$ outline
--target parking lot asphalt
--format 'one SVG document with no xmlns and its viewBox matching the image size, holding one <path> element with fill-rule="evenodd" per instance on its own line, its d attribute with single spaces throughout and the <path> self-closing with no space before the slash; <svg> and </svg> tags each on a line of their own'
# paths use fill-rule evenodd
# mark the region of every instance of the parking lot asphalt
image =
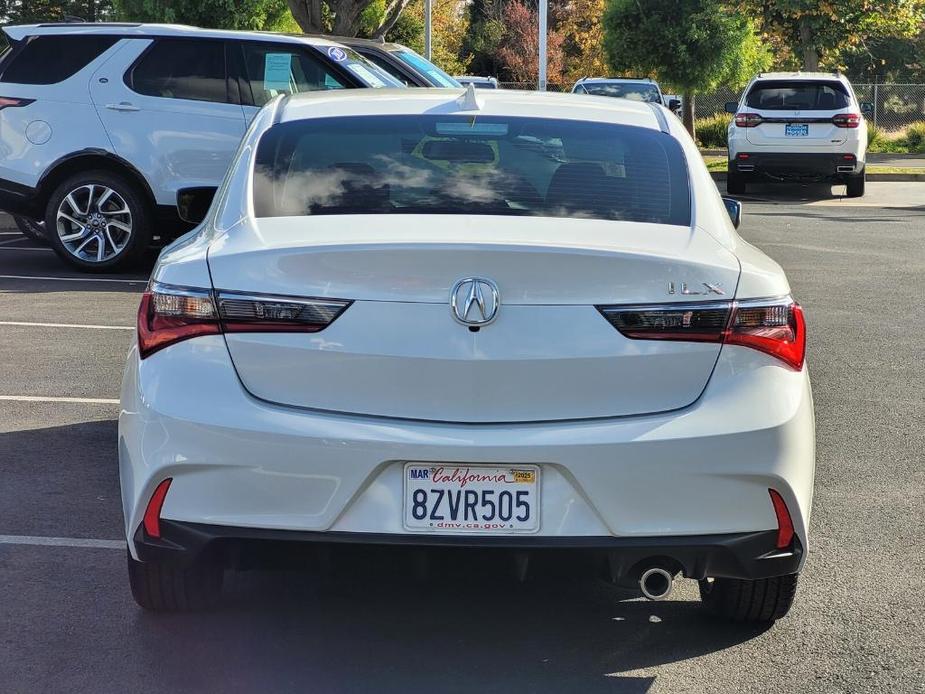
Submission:
<svg viewBox="0 0 925 694">
<path fill-rule="evenodd" d="M 116 426 L 121 370 L 147 268 L 129 276 L 88 277 L 65 269 L 52 253 L 16 235 L 7 222 L 0 230 L 0 691 L 5 692 L 658 692 L 925 692 L 925 332 L 925 184 L 870 184 L 865 199 L 847 202 L 823 188 L 758 188 L 747 197 L 742 235 L 781 263 L 806 310 L 817 422 L 817 474 L 809 556 L 791 616 L 764 632 L 711 620 L 701 615 L 694 582 L 682 580 L 669 601 L 652 604 L 579 571 L 567 582 L 558 577 L 571 558 L 536 567 L 526 583 L 515 582 L 500 555 L 430 557 L 430 572 L 420 572 L 420 557 L 361 553 L 323 570 L 234 573 L 223 605 L 208 613 L 158 616 L 136 609 L 127 588 L 117 473 Z"/>
</svg>

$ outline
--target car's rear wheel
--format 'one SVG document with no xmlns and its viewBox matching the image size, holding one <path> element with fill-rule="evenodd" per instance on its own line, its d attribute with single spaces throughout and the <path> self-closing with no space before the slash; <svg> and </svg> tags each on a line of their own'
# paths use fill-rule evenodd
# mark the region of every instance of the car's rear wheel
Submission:
<svg viewBox="0 0 925 694">
<path fill-rule="evenodd" d="M 865 193 L 866 181 L 866 170 L 863 170 L 858 174 L 848 176 L 846 181 L 847 191 L 847 197 L 852 198 L 862 197 Z"/>
<path fill-rule="evenodd" d="M 762 623 L 771 623 L 787 615 L 793 603 L 797 587 L 798 573 L 752 581 L 747 580 L 724 578 L 706 579 L 699 582 L 701 598 L 704 608 L 721 617 L 739 622 Z"/>
<path fill-rule="evenodd" d="M 47 239 L 58 255 L 69 264 L 86 271 L 107 271 L 126 266 L 135 260 L 147 247 L 151 238 L 151 214 L 143 197 L 136 187 L 122 177 L 106 171 L 100 170 L 77 174 L 65 180 L 51 195 L 46 208 L 45 225 Z"/>
<path fill-rule="evenodd" d="M 213 606 L 220 598 L 223 579 L 223 567 L 199 561 L 187 566 L 177 565 L 154 561 L 141 562 L 134 560 L 130 554 L 127 557 L 129 581 L 133 597 L 138 605 L 147 610 L 168 612 L 200 610 Z"/>
<path fill-rule="evenodd" d="M 47 242 L 44 231 L 44 223 L 20 216 L 14 216 L 14 220 L 20 232 L 29 239 L 39 244 L 47 245 Z"/>
<path fill-rule="evenodd" d="M 731 170 L 727 175 L 727 192 L 731 195 L 740 195 L 745 194 L 747 185 L 744 176 Z"/>
</svg>

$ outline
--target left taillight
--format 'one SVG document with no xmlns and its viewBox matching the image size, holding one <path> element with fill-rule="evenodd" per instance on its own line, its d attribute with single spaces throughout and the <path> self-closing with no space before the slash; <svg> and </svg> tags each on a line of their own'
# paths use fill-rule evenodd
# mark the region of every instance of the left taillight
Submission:
<svg viewBox="0 0 925 694">
<path fill-rule="evenodd" d="M 762 300 L 706 302 L 701 304 L 665 304 L 645 306 L 597 306 L 599 312 L 622 334 L 630 339 L 712 342 L 749 347 L 773 356 L 797 371 L 802 368 L 805 357 L 806 331 L 802 309 L 790 296 L 778 299 Z"/>
<path fill-rule="evenodd" d="M 169 285 L 152 282 L 144 293 L 139 308 L 137 326 L 139 350 L 142 359 L 169 345 L 197 336 L 240 332 L 317 332 L 328 326 L 350 305 L 350 301 L 239 293 Z"/>
<path fill-rule="evenodd" d="M 14 108 L 26 106 L 34 102 L 34 99 L 21 98 L 0 96 L 0 110 L 7 108 Z"/>
</svg>

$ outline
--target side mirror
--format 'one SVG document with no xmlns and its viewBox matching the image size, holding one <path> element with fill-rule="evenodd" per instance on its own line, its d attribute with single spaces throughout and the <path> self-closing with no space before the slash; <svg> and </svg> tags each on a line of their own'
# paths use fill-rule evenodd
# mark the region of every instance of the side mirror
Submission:
<svg viewBox="0 0 925 694">
<path fill-rule="evenodd" d="M 680 99 L 674 98 L 668 99 L 668 109 L 672 111 L 676 111 L 681 108 L 681 103 Z"/>
<path fill-rule="evenodd" d="M 743 207 L 742 203 L 734 199 L 727 197 L 723 197 L 722 199 L 731 220 L 735 228 L 738 229 L 740 225 Z"/>
<path fill-rule="evenodd" d="M 874 111 L 874 104 L 871 102 L 861 102 L 860 107 L 861 111 L 864 116 L 871 116 Z"/>
<path fill-rule="evenodd" d="M 178 214 L 182 221 L 195 225 L 200 224 L 206 216 L 218 187 L 192 187 L 178 190 L 177 195 L 177 202 Z"/>
<path fill-rule="evenodd" d="M 725 103 L 724 109 L 726 113 L 733 114 L 737 113 L 738 109 L 738 102 L 731 101 Z"/>
</svg>

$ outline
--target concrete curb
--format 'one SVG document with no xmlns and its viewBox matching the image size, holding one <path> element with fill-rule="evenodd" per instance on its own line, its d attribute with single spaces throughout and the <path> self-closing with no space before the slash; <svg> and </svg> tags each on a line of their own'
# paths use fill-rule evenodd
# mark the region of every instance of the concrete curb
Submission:
<svg viewBox="0 0 925 694">
<path fill-rule="evenodd" d="M 866 180 L 870 182 L 925 182 L 925 172 L 921 173 L 867 173 Z M 727 172 L 710 172 L 713 179 L 719 181 L 725 181 L 727 177 Z"/>
</svg>

